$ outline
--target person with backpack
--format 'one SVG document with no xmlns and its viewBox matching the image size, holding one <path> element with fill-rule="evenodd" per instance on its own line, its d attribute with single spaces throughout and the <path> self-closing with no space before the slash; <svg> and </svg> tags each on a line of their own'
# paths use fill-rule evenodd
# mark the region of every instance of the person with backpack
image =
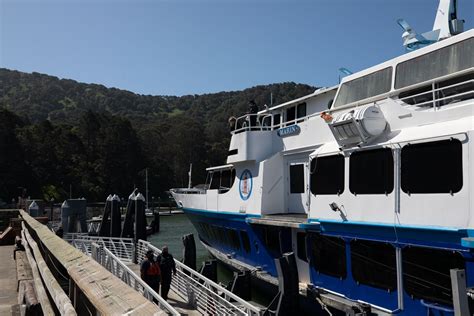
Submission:
<svg viewBox="0 0 474 316">
<path fill-rule="evenodd" d="M 141 271 L 141 278 L 157 293 L 159 293 L 160 285 L 161 274 L 161 270 L 158 262 L 154 260 L 154 254 L 152 250 L 147 251 L 145 260 L 141 264 L 140 273 Z"/>
</svg>

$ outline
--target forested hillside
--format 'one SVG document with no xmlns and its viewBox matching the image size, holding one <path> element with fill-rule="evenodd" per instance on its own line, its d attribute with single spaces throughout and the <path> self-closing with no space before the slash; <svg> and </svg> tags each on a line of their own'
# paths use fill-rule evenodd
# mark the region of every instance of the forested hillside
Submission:
<svg viewBox="0 0 474 316">
<path fill-rule="evenodd" d="M 21 187 L 27 187 L 30 196 L 49 199 L 53 197 L 57 200 L 65 199 L 71 185 L 74 196 L 83 196 L 91 200 L 103 200 L 110 192 L 125 196 L 136 186 L 143 189 L 145 168 L 149 168 L 149 180 L 152 196 L 172 187 L 186 185 L 188 164 L 193 162 L 193 183 L 204 182 L 204 169 L 209 166 L 225 163 L 230 136 L 227 127 L 228 116 L 244 114 L 248 101 L 253 100 L 262 107 L 270 102 L 271 92 L 275 103 L 281 103 L 313 92 L 315 88 L 304 84 L 284 83 L 253 87 L 242 91 L 224 92 L 200 95 L 174 96 L 157 96 L 143 95 L 95 84 L 86 84 L 37 73 L 29 74 L 0 68 L 0 199 L 8 201 L 17 196 Z"/>
</svg>

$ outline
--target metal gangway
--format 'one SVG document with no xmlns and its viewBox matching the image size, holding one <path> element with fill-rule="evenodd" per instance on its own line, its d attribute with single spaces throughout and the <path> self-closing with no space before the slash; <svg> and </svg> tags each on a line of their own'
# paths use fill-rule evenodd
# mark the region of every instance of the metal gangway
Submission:
<svg viewBox="0 0 474 316">
<path fill-rule="evenodd" d="M 141 293 L 148 299 L 157 301 L 159 306 L 171 314 L 178 313 L 172 305 L 168 303 L 143 281 L 138 274 L 139 266 L 133 262 L 140 263 L 148 250 L 152 250 L 156 256 L 161 254 L 161 250 L 146 241 L 140 240 L 135 244 L 131 238 L 115 238 L 91 236 L 79 234 L 68 234 L 63 237 L 74 246 L 93 258 L 108 270 L 130 286 Z M 211 314 L 226 315 L 263 315 L 262 309 L 244 300 L 238 296 L 175 259 L 177 273 L 172 279 L 171 290 L 179 296 L 184 303 L 199 314 L 207 315 Z"/>
</svg>

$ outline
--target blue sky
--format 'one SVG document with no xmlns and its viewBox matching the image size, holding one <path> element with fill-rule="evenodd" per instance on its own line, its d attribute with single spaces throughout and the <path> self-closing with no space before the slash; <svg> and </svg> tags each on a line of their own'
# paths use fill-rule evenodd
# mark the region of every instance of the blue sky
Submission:
<svg viewBox="0 0 474 316">
<path fill-rule="evenodd" d="M 357 71 L 404 53 L 401 41 L 402 30 L 396 23 L 397 18 L 404 17 L 419 33 L 432 29 L 438 0 L 316 0 L 312 1 L 258 0 L 249 1 L 225 0 L 216 1 L 144 0 L 117 1 L 105 0 L 44 0 L 40 1 L 0 0 L 0 67 L 29 72 L 34 71 L 79 81 L 130 90 L 139 94 L 168 95 L 199 94 L 244 89 L 255 85 L 291 81 L 319 86 L 329 86 L 338 83 L 338 68 L 343 67 Z M 474 0 L 459 0 L 459 17 L 466 20 L 465 29 L 474 28 Z"/>
</svg>

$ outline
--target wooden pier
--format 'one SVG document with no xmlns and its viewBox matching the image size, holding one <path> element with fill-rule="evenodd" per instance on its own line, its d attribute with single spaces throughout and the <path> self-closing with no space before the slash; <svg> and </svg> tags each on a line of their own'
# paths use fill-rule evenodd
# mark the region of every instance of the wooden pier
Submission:
<svg viewBox="0 0 474 316">
<path fill-rule="evenodd" d="M 15 247 L 12 245 L 7 245 L 3 246 L 0 246 L 0 311 L 0 315 L 12 315 L 14 306 L 18 305 L 17 282 L 17 273 L 15 260 L 13 258 L 13 252 Z"/>
</svg>

